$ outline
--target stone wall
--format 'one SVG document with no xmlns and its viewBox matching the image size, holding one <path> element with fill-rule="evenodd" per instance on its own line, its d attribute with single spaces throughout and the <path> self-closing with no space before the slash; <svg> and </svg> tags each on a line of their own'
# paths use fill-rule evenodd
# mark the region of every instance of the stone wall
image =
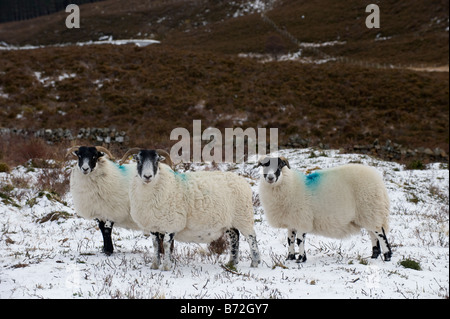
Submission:
<svg viewBox="0 0 450 319">
<path fill-rule="evenodd" d="M 448 154 L 442 149 L 438 148 L 432 149 L 427 147 L 409 148 L 397 143 L 388 140 L 382 143 L 377 139 L 372 144 L 362 145 L 353 145 L 345 148 L 341 148 L 341 152 L 356 153 L 361 153 L 376 156 L 383 159 L 390 160 L 405 160 L 422 159 L 441 162 L 448 162 L 449 158 Z M 303 148 L 316 146 L 322 149 L 329 149 L 328 144 L 319 143 L 314 146 L 308 138 L 303 138 L 297 134 L 296 134 L 289 137 L 288 142 L 283 146 L 290 148 Z"/>
<path fill-rule="evenodd" d="M 56 143 L 65 140 L 87 140 L 96 145 L 109 144 L 121 144 L 126 143 L 130 140 L 125 131 L 119 131 L 113 128 L 82 128 L 77 131 L 59 128 L 55 129 L 42 129 L 35 131 L 25 129 L 5 128 L 0 128 L 0 136 L 9 134 L 24 136 L 32 136 L 45 139 L 48 143 Z M 354 153 L 361 153 L 376 156 L 388 160 L 396 160 L 423 159 L 431 161 L 448 162 L 449 158 L 448 154 L 442 149 L 438 148 L 432 149 L 427 147 L 411 148 L 406 147 L 388 140 L 382 143 L 377 139 L 372 144 L 362 145 L 354 145 L 340 149 L 344 152 Z M 289 137 L 288 142 L 281 146 L 284 148 L 297 148 L 318 147 L 322 149 L 329 149 L 329 145 L 321 143 L 314 144 L 307 138 L 303 138 L 297 134 L 295 134 Z"/>
<path fill-rule="evenodd" d="M 124 131 L 119 131 L 115 129 L 105 128 L 82 128 L 77 131 L 59 128 L 55 129 L 41 129 L 34 131 L 25 129 L 5 128 L 0 128 L 0 136 L 5 135 L 17 135 L 27 137 L 33 137 L 42 138 L 50 143 L 56 143 L 65 140 L 69 140 L 69 141 L 77 139 L 88 140 L 97 145 L 104 144 L 112 144 L 117 143 L 121 144 L 129 141 L 129 138 Z"/>
<path fill-rule="evenodd" d="M 433 160 L 442 161 L 448 161 L 449 158 L 447 153 L 442 149 L 438 148 L 430 149 L 432 148 L 422 147 L 412 149 L 405 147 L 397 143 L 393 143 L 391 140 L 387 140 L 384 144 L 380 143 L 377 138 L 373 144 L 365 145 L 355 145 L 350 149 L 360 153 L 378 155 L 378 156 L 392 160 L 398 160 L 408 158 L 428 158 Z"/>
</svg>

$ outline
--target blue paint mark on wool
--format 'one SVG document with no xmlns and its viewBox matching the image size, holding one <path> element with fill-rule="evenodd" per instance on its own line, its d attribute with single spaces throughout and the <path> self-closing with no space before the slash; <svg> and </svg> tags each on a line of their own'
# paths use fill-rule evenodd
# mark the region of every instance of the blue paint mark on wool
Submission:
<svg viewBox="0 0 450 319">
<path fill-rule="evenodd" d="M 187 181 L 187 177 L 188 178 L 186 174 L 178 172 L 171 170 L 171 171 L 174 175 L 177 178 L 182 179 L 180 180 L 184 182 Z"/>
<path fill-rule="evenodd" d="M 319 183 L 321 178 L 321 174 L 318 172 L 314 172 L 310 174 L 305 176 L 305 183 L 307 187 L 311 188 L 316 187 Z"/>
<path fill-rule="evenodd" d="M 120 166 L 119 164 L 113 162 L 113 163 L 119 170 L 122 174 L 126 174 L 128 168 L 129 167 L 124 165 Z"/>
</svg>

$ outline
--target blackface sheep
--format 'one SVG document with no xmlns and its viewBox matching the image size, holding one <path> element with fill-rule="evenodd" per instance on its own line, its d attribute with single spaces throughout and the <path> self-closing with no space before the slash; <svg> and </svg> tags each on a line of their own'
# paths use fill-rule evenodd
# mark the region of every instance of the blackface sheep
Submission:
<svg viewBox="0 0 450 319">
<path fill-rule="evenodd" d="M 136 164 L 131 164 L 120 166 L 112 161 L 112 155 L 106 148 L 98 147 L 75 146 L 70 148 L 66 156 L 73 155 L 78 158 L 78 162 L 72 170 L 70 178 L 70 191 L 73 197 L 73 201 L 75 210 L 78 215 L 84 218 L 97 220 L 104 240 L 103 252 L 108 255 L 112 254 L 114 249 L 111 236 L 113 225 L 135 230 L 139 229 L 138 225 L 134 222 L 130 215 L 129 190 L 129 184 L 132 177 L 136 171 Z M 106 154 L 110 159 L 105 159 Z"/>
<path fill-rule="evenodd" d="M 381 176 L 374 168 L 356 164 L 351 164 L 329 169 L 320 170 L 307 175 L 290 168 L 289 162 L 284 157 L 265 157 L 259 161 L 258 166 L 262 166 L 263 170 L 259 187 L 259 193 L 262 204 L 269 223 L 272 227 L 288 229 L 288 260 L 295 260 L 295 250 L 294 246 L 297 232 L 301 234 L 297 239 L 300 251 L 297 262 L 306 262 L 306 255 L 304 246 L 306 233 L 312 233 L 334 238 L 343 238 L 359 232 L 362 227 L 369 232 L 372 243 L 372 258 L 377 258 L 383 250 L 385 261 L 390 261 L 392 254 L 386 235 L 389 230 L 389 211 L 390 203 L 387 192 Z"/>
<path fill-rule="evenodd" d="M 162 265 L 162 270 L 169 270 L 172 266 L 171 253 L 169 248 L 174 239 L 185 242 L 209 243 L 227 233 L 231 242 L 231 254 L 229 264 L 238 264 L 239 242 L 239 231 L 247 238 L 251 252 L 251 266 L 256 268 L 260 260 L 254 228 L 254 215 L 252 201 L 252 190 L 244 178 L 229 172 L 203 172 L 181 173 L 176 172 L 161 162 L 165 158 L 153 150 L 136 150 L 134 157 L 137 162 L 137 174 L 130 183 L 130 195 L 131 215 L 140 228 L 152 233 L 155 253 L 152 265 L 153 270 L 159 268 L 161 263 L 161 253 L 160 242 L 163 241 L 164 257 Z M 128 156 L 128 152 L 122 161 Z"/>
</svg>

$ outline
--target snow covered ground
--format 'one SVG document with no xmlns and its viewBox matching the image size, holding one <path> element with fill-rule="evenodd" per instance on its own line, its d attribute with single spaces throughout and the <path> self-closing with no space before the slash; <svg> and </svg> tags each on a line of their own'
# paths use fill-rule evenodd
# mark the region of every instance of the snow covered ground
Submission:
<svg viewBox="0 0 450 319">
<path fill-rule="evenodd" d="M 32 50 L 44 48 L 49 47 L 59 47 L 74 46 L 99 45 L 106 44 L 117 45 L 134 44 L 139 47 L 144 47 L 153 44 L 157 44 L 161 42 L 156 40 L 150 39 L 126 39 L 114 40 L 112 36 L 108 37 L 102 37 L 97 41 L 92 41 L 78 42 L 74 44 L 72 43 L 67 43 L 52 45 L 31 45 L 17 46 L 8 44 L 4 42 L 0 42 L 0 50 Z"/>
<path fill-rule="evenodd" d="M 377 160 L 364 155 L 341 154 L 337 151 L 314 151 L 310 149 L 293 149 L 280 152 L 290 160 L 291 166 L 304 172 L 310 169 L 331 167 L 351 162 L 359 162 L 376 167 L 384 176 L 392 204 L 390 241 L 393 249 L 393 261 L 372 260 L 370 239 L 366 232 L 342 241 L 311 235 L 307 235 L 306 246 L 308 261 L 302 264 L 287 260 L 286 231 L 272 228 L 268 225 L 257 195 L 259 172 L 254 163 L 236 164 L 219 164 L 220 169 L 233 171 L 244 176 L 254 189 L 255 225 L 262 261 L 258 269 L 250 268 L 249 247 L 241 235 L 241 258 L 236 271 L 230 272 L 220 266 L 228 261 L 228 254 L 218 255 L 210 252 L 207 245 L 175 243 L 176 266 L 169 272 L 149 269 L 153 250 L 151 240 L 139 232 L 116 228 L 113 233 L 115 252 L 110 258 L 101 253 L 102 238 L 96 223 L 76 217 L 69 192 L 60 199 L 57 195 L 38 189 L 43 176 L 52 176 L 49 169 L 18 167 L 10 173 L 0 173 L 0 298 L 259 298 L 449 298 L 449 172 L 447 164 L 433 164 L 422 170 L 406 170 L 399 164 Z M 422 270 L 407 269 L 399 262 L 410 260 L 418 262 Z M 190 170 L 212 169 L 210 165 L 191 165 Z"/>
</svg>

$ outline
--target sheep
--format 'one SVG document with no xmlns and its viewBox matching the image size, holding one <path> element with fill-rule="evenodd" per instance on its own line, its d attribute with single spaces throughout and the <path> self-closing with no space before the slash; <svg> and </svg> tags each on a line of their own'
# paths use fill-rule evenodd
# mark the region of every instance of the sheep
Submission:
<svg viewBox="0 0 450 319">
<path fill-rule="evenodd" d="M 202 172 L 180 173 L 174 171 L 168 166 L 162 163 L 164 157 L 154 150 L 139 149 L 134 151 L 134 157 L 137 162 L 137 174 L 130 183 L 130 195 L 131 215 L 140 228 L 150 232 L 153 237 L 154 257 L 150 268 L 168 270 L 172 268 L 171 253 L 168 249 L 175 239 L 184 242 L 209 243 L 226 233 L 231 244 L 229 265 L 234 265 L 238 263 L 239 246 L 239 235 L 240 231 L 248 240 L 251 252 L 251 267 L 256 267 L 261 262 L 254 227 L 252 192 L 250 187 L 244 178 L 229 172 Z M 161 261 L 162 250 L 160 246 L 161 241 L 165 252 L 162 266 Z M 120 163 L 124 161 L 130 152 L 127 153 Z"/>
<path fill-rule="evenodd" d="M 99 146 L 95 147 L 75 146 L 69 149 L 66 156 L 73 155 L 78 157 L 78 162 L 72 170 L 70 178 L 70 189 L 73 199 L 74 207 L 78 215 L 87 219 L 95 219 L 98 223 L 104 241 L 103 252 L 107 255 L 111 255 L 114 249 L 111 237 L 112 229 L 114 225 L 133 230 L 139 230 L 138 226 L 133 220 L 130 215 L 130 208 L 128 192 L 130 179 L 135 172 L 135 164 L 129 164 L 125 166 L 120 166 L 111 160 L 113 157 L 108 150 Z M 104 158 L 105 153 L 110 159 Z"/>
<path fill-rule="evenodd" d="M 386 234 L 389 230 L 389 211 L 390 203 L 386 188 L 380 175 L 375 169 L 359 164 L 350 164 L 334 168 L 316 171 L 306 176 L 298 171 L 291 169 L 288 160 L 283 157 L 265 157 L 260 159 L 257 166 L 263 167 L 259 189 L 260 199 L 269 223 L 274 228 L 288 228 L 288 260 L 295 260 L 295 240 L 298 231 L 302 234 L 297 240 L 300 252 L 296 262 L 301 263 L 307 260 L 304 246 L 306 233 L 313 233 L 332 238 L 343 238 L 358 232 L 363 227 L 369 232 L 372 244 L 372 258 L 376 258 L 381 254 L 380 243 L 384 254 L 384 261 L 390 261 L 392 253 Z"/>
<path fill-rule="evenodd" d="M 140 230 L 139 226 L 135 223 L 130 214 L 129 189 L 129 184 L 136 171 L 136 164 L 119 165 L 112 161 L 113 157 L 109 151 L 105 148 L 100 146 L 93 147 L 79 146 L 74 146 L 69 149 L 66 156 L 73 155 L 78 158 L 78 163 L 72 170 L 70 178 L 70 191 L 72 195 L 75 209 L 78 215 L 87 219 L 95 219 L 98 223 L 104 241 L 103 252 L 107 255 L 111 255 L 114 249 L 111 236 L 114 225 L 128 229 L 135 230 Z M 109 160 L 104 158 L 105 153 L 110 158 Z M 161 152 L 167 154 L 164 150 L 158 150 Z"/>
</svg>

